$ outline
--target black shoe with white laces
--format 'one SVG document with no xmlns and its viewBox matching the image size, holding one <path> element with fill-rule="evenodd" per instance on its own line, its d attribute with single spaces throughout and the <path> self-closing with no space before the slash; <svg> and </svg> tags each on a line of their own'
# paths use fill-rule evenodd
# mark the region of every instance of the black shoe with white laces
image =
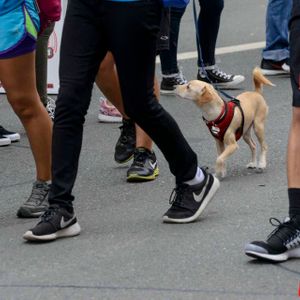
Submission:
<svg viewBox="0 0 300 300">
<path fill-rule="evenodd" d="M 134 151 L 136 146 L 136 138 L 135 123 L 131 120 L 122 119 L 122 126 L 119 127 L 121 131 L 120 137 L 119 138 L 116 144 L 114 158 L 117 163 L 122 164 L 127 162 L 133 158 Z"/>
<path fill-rule="evenodd" d="M 234 87 L 239 84 L 245 80 L 245 77 L 242 75 L 238 75 L 228 74 L 218 68 L 219 67 L 213 66 L 207 66 L 209 67 L 205 67 L 206 75 L 203 70 L 199 69 L 197 76 L 197 79 L 209 83 L 211 83 L 218 87 L 223 88 L 230 88 Z"/>
<path fill-rule="evenodd" d="M 251 257 L 266 260 L 273 262 L 280 262 L 288 260 L 290 258 L 300 258 L 300 216 L 296 216 L 291 218 L 287 218 L 282 224 L 277 218 L 271 218 L 270 223 L 277 228 L 268 236 L 267 242 L 259 241 L 254 241 L 245 245 L 245 254 Z"/>
<path fill-rule="evenodd" d="M 164 214 L 163 218 L 163 222 L 170 223 L 187 223 L 192 222 L 198 218 L 204 210 L 207 205 L 213 197 L 220 185 L 220 183 L 218 179 L 212 175 L 202 170 L 205 176 L 204 180 L 199 184 L 194 185 L 182 184 L 178 185 L 173 191 L 170 197 L 170 202 L 171 206 L 168 211 Z"/>
<path fill-rule="evenodd" d="M 154 152 L 142 147 L 137 147 L 134 153 L 134 159 L 132 164 L 128 170 L 127 173 L 127 181 L 130 182 L 135 182 L 150 181 L 155 179 L 159 174 L 159 169 L 158 169 L 156 156 Z"/>
<path fill-rule="evenodd" d="M 69 212 L 64 208 L 55 205 L 49 207 L 47 211 L 42 215 L 40 220 L 38 224 L 33 228 L 27 231 L 23 236 L 23 238 L 29 241 L 51 241 L 59 238 L 76 236 L 80 233 L 81 229 L 78 223 L 74 212 L 72 213 Z"/>
<path fill-rule="evenodd" d="M 177 85 L 182 85 L 187 83 L 187 81 L 182 73 L 181 69 L 178 73 L 169 75 L 162 75 L 162 81 L 160 86 L 160 90 L 161 94 L 167 94 L 172 95 L 170 94 L 175 94 L 175 90 Z"/>
</svg>

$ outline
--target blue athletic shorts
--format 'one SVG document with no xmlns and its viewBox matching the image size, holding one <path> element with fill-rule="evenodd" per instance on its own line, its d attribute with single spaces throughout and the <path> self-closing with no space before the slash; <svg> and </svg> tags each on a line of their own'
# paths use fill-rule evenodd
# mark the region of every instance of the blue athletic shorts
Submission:
<svg viewBox="0 0 300 300">
<path fill-rule="evenodd" d="M 35 48 L 36 41 L 39 28 L 39 18 L 37 9 L 34 0 L 25 0 L 16 7 L 10 9 L 6 9 L 5 13 L 1 14 L 1 9 L 0 11 L 0 59 L 14 57 L 33 51 Z M 0 8 L 1 8 L 1 3 L 8 0 L 0 0 Z"/>
</svg>

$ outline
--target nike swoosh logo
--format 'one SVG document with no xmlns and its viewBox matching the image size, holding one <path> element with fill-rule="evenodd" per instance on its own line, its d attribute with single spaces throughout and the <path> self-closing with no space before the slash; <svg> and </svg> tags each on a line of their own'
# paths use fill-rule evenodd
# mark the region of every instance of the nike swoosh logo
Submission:
<svg viewBox="0 0 300 300">
<path fill-rule="evenodd" d="M 153 162 L 149 162 L 150 166 L 154 169 L 156 168 L 157 164 L 157 162 L 151 163 Z"/>
<path fill-rule="evenodd" d="M 66 227 L 76 218 L 74 214 L 74 216 L 72 218 L 67 221 L 66 222 L 63 216 L 61 219 L 60 224 L 61 228 L 65 228 Z"/>
<path fill-rule="evenodd" d="M 199 201 L 200 203 L 202 199 L 206 190 L 207 184 L 208 186 L 209 179 L 208 177 L 204 187 L 203 188 L 200 194 L 198 195 L 194 193 L 193 194 L 194 200 L 199 203 Z"/>
</svg>

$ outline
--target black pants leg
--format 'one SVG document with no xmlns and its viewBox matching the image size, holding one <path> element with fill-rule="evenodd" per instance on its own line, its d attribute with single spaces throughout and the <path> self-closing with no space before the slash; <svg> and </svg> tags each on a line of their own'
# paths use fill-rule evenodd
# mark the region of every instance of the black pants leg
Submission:
<svg viewBox="0 0 300 300">
<path fill-rule="evenodd" d="M 55 121 L 54 121 L 52 149 L 52 186 L 50 191 L 49 200 L 49 204 L 58 204 L 64 206 L 72 206 L 71 202 L 74 198 L 71 193 L 77 174 L 78 164 L 82 141 L 83 127 L 87 110 L 89 106 L 93 84 L 101 61 L 104 57 L 107 51 L 107 45 L 101 27 L 99 15 L 101 15 L 97 1 L 91 0 L 70 0 L 68 6 L 63 31 L 60 60 L 60 89 L 56 104 Z"/>
<path fill-rule="evenodd" d="M 58 99 L 53 138 L 53 182 L 50 194 L 49 202 L 71 207 L 71 202 L 74 198 L 71 194 L 76 177 L 81 146 L 84 118 L 90 102 L 92 86 L 100 63 L 108 49 L 113 53 L 118 71 L 125 110 L 128 115 L 148 133 L 162 151 L 169 163 L 171 171 L 176 177 L 176 181 L 180 182 L 191 179 L 195 174 L 197 166 L 197 157 L 184 138 L 177 124 L 156 100 L 153 92 L 155 63 L 156 41 L 160 18 L 160 6 L 157 0 L 144 0 L 126 3 L 119 3 L 107 1 L 85 0 L 70 0 L 64 27 L 61 53 L 60 82 L 61 86 Z"/>
<path fill-rule="evenodd" d="M 119 75 L 122 94 L 126 114 L 136 122 L 154 141 L 163 153 L 169 164 L 171 172 L 175 175 L 177 182 L 185 181 L 194 177 L 197 166 L 197 160 L 196 156 L 183 136 L 176 122 L 164 109 L 157 101 L 154 94 L 155 57 L 156 53 L 156 40 L 160 22 L 160 12 L 161 8 L 159 2 L 154 0 L 142 0 L 137 2 L 125 3 L 105 2 L 106 19 L 105 20 L 106 28 L 109 38 L 109 45 L 114 56 Z M 113 21 L 118 19 L 118 23 Z"/>
<path fill-rule="evenodd" d="M 205 65 L 215 65 L 215 50 L 218 32 L 219 30 L 221 13 L 223 9 L 224 5 L 224 0 L 199 0 L 200 6 L 201 8 L 198 20 L 198 27 L 200 39 L 200 45 L 202 54 L 202 58 Z M 201 64 L 198 57 L 198 67 Z"/>
<path fill-rule="evenodd" d="M 292 17 L 290 23 L 290 57 L 291 77 L 291 81 L 293 92 L 293 107 L 300 107 L 300 2 L 294 0 L 293 5 L 292 13 Z"/>
<path fill-rule="evenodd" d="M 185 11 L 185 8 L 171 8 L 170 13 L 170 30 L 169 45 L 169 49 L 167 50 L 162 50 L 158 53 L 160 54 L 161 66 L 162 74 L 167 75 L 177 73 L 179 72 L 177 62 L 177 58 L 178 40 L 181 20 L 183 15 Z"/>
</svg>

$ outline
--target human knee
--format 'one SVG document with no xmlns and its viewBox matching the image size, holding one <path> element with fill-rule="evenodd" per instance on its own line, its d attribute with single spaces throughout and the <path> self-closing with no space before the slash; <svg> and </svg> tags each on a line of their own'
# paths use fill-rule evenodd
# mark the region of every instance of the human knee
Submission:
<svg viewBox="0 0 300 300">
<path fill-rule="evenodd" d="M 25 120 L 30 119 L 37 115 L 41 109 L 42 105 L 37 95 L 29 95 L 21 93 L 13 93 L 15 94 L 11 95 L 9 100 L 15 113 L 16 113 L 21 120 Z M 36 101 L 32 101 L 33 98 L 36 98 Z"/>
</svg>

